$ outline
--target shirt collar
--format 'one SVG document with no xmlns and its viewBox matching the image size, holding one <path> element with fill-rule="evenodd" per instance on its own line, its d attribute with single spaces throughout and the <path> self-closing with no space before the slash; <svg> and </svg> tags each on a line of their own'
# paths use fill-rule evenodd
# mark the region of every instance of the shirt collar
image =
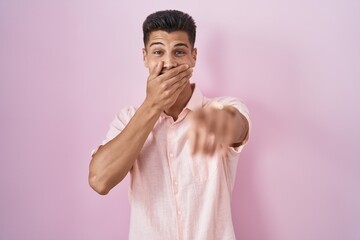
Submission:
<svg viewBox="0 0 360 240">
<path fill-rule="evenodd" d="M 187 104 L 184 108 L 179 115 L 179 117 L 185 113 L 186 113 L 185 109 L 187 109 L 191 111 L 194 111 L 202 107 L 203 99 L 203 95 L 199 88 L 195 86 L 197 85 L 194 83 L 195 84 L 190 84 L 192 85 L 194 89 L 192 95 Z M 165 118 L 168 117 L 170 117 L 164 112 L 162 112 L 160 116 Z"/>
</svg>

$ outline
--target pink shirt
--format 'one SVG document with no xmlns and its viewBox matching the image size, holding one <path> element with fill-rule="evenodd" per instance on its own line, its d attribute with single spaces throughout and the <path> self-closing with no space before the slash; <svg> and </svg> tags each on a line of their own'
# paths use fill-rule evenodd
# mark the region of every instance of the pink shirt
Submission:
<svg viewBox="0 0 360 240">
<path fill-rule="evenodd" d="M 241 101 L 228 97 L 223 97 L 210 100 L 203 96 L 199 89 L 195 87 L 192 97 L 175 122 L 172 118 L 163 113 L 155 124 L 130 172 L 131 176 L 129 195 L 131 210 L 130 229 L 129 238 L 142 240 L 147 239 L 164 239 L 168 240 L 177 239 L 235 239 L 231 213 L 231 198 L 236 172 L 238 156 L 244 145 L 237 148 L 229 147 L 226 158 L 217 155 L 213 157 L 191 156 L 189 142 L 186 136 L 189 125 L 188 116 L 198 108 L 208 106 L 213 100 L 225 105 L 230 105 L 235 107 L 249 120 L 247 108 Z M 119 112 L 113 122 L 102 145 L 108 142 L 121 132 L 135 113 L 136 108 L 130 107 Z"/>
</svg>

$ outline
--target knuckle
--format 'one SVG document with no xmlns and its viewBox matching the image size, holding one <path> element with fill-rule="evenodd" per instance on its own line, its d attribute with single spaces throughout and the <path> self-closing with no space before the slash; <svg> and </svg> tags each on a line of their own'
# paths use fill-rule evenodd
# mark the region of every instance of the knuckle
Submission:
<svg viewBox="0 0 360 240">
<path fill-rule="evenodd" d="M 167 85 L 164 81 L 163 83 L 161 83 L 159 87 L 160 87 L 160 89 L 164 91 L 166 89 Z"/>
<path fill-rule="evenodd" d="M 163 93 L 166 98 L 170 96 L 170 95 L 169 91 L 166 91 Z"/>
</svg>

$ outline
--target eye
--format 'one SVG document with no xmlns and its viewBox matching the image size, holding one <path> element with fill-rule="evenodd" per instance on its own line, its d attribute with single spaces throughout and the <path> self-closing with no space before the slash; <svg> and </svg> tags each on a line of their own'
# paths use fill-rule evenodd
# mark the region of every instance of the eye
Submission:
<svg viewBox="0 0 360 240">
<path fill-rule="evenodd" d="M 177 55 L 184 55 L 185 53 L 185 51 L 181 50 L 176 50 L 175 53 Z"/>
<path fill-rule="evenodd" d="M 158 50 L 156 50 L 152 52 L 154 53 L 152 54 L 159 56 L 162 54 L 162 51 Z"/>
</svg>

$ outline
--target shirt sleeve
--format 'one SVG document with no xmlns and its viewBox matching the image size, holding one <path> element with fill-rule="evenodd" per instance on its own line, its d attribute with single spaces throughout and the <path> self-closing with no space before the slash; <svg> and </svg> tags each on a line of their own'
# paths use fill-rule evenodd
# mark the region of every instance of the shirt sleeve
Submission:
<svg viewBox="0 0 360 240">
<path fill-rule="evenodd" d="M 98 147 L 92 150 L 91 155 L 92 156 L 97 152 L 99 148 L 107 143 L 117 136 L 126 126 L 134 115 L 136 111 L 137 110 L 133 107 L 128 107 L 130 108 L 125 108 L 120 110 L 116 115 L 114 119 L 111 123 L 108 131 L 105 137 L 101 143 Z"/>
<path fill-rule="evenodd" d="M 227 157 L 228 159 L 232 159 L 237 158 L 239 154 L 242 150 L 248 141 L 250 133 L 251 123 L 249 113 L 249 111 L 246 105 L 240 100 L 236 98 L 228 97 L 217 97 L 219 98 L 212 99 L 208 104 L 220 103 L 220 104 L 225 106 L 225 105 L 234 107 L 235 108 L 246 118 L 249 124 L 249 129 L 246 140 L 240 146 L 236 147 L 229 147 L 228 155 Z"/>
</svg>

